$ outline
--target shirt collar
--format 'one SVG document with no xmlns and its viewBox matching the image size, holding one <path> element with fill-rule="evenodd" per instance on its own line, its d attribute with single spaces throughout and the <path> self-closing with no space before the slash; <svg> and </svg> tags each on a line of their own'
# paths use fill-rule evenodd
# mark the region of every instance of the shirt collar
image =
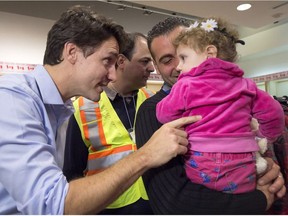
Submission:
<svg viewBox="0 0 288 216">
<path fill-rule="evenodd" d="M 49 74 L 43 66 L 39 65 L 40 66 L 37 66 L 33 72 L 32 72 L 35 78 L 38 85 L 38 88 L 40 92 L 42 99 L 45 104 L 55 104 L 53 105 L 60 104 L 64 104 L 61 96 L 55 84 Z"/>
<path fill-rule="evenodd" d="M 164 83 L 162 87 L 162 89 L 165 93 L 169 94 L 172 88 L 172 87 L 165 82 Z"/>
<path fill-rule="evenodd" d="M 107 87 L 103 87 L 103 89 L 107 96 L 110 100 L 114 101 L 117 96 L 119 97 L 123 97 L 121 95 L 112 89 Z M 132 98 L 133 96 L 134 98 L 135 94 L 136 96 L 139 90 L 134 90 L 131 96 Z"/>
<path fill-rule="evenodd" d="M 54 82 L 47 71 L 42 65 L 38 65 L 31 74 L 32 73 L 37 83 L 39 91 L 43 100 L 44 104 L 58 105 L 62 105 L 71 110 L 73 110 L 72 100 L 68 100 L 64 103 L 62 98 Z"/>
</svg>

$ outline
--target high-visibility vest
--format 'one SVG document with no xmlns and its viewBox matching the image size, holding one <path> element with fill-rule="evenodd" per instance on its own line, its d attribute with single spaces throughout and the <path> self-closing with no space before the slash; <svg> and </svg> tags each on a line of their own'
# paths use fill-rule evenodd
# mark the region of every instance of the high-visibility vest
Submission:
<svg viewBox="0 0 288 216">
<path fill-rule="evenodd" d="M 91 175 L 100 172 L 136 150 L 137 149 L 136 145 L 130 137 L 129 134 L 119 118 L 110 101 L 105 92 L 102 92 L 99 102 L 94 102 L 83 97 L 79 97 L 73 104 L 75 109 L 75 117 L 81 131 L 82 138 L 89 151 L 87 165 L 86 175 Z M 119 208 L 133 203 L 142 198 L 147 201 L 148 199 L 141 176 L 132 186 L 123 193 L 120 197 L 106 208 Z M 147 98 L 153 95 L 153 93 L 145 88 L 138 90 L 135 114 L 136 115 L 139 107 Z"/>
</svg>

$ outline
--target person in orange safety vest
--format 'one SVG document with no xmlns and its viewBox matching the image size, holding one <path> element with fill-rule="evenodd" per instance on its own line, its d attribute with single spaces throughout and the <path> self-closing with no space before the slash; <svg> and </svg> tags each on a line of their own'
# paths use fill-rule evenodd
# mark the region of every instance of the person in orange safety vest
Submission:
<svg viewBox="0 0 288 216">
<path fill-rule="evenodd" d="M 116 81 L 110 82 L 101 94 L 99 102 L 95 102 L 82 97 L 80 97 L 74 101 L 75 114 L 71 117 L 68 126 L 63 171 L 69 181 L 75 177 L 89 175 L 102 171 L 124 157 L 136 150 L 134 134 L 134 123 L 137 110 L 144 100 L 153 95 L 153 93 L 145 87 L 150 73 L 154 71 L 151 54 L 148 49 L 146 37 L 140 33 L 129 33 L 129 43 L 125 50 L 119 55 L 116 65 Z M 141 177 L 116 200 L 103 211 L 99 214 L 152 214 L 143 182 Z"/>
</svg>

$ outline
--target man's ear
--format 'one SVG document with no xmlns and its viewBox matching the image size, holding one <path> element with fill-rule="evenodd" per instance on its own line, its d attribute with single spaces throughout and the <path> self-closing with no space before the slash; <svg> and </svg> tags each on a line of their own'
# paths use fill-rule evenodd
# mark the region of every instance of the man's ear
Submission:
<svg viewBox="0 0 288 216">
<path fill-rule="evenodd" d="M 78 49 L 76 45 L 73 43 L 69 43 L 69 42 L 64 45 L 63 54 L 63 59 L 67 59 L 71 64 L 74 64 L 76 62 L 77 58 L 77 49 Z"/>
<path fill-rule="evenodd" d="M 206 48 L 207 58 L 209 58 L 213 57 L 213 58 L 217 57 L 217 50 L 216 46 L 212 45 L 208 45 Z"/>
<path fill-rule="evenodd" d="M 122 68 L 124 67 L 126 58 L 123 54 L 119 54 L 117 58 L 117 63 L 116 61 L 117 67 Z"/>
</svg>

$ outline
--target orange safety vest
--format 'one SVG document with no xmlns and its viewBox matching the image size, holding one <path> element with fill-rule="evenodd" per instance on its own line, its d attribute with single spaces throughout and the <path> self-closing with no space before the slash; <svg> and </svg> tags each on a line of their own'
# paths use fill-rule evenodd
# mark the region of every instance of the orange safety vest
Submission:
<svg viewBox="0 0 288 216">
<path fill-rule="evenodd" d="M 105 92 L 102 92 L 99 102 L 94 102 L 83 97 L 80 97 L 74 101 L 75 115 L 76 120 L 80 128 L 83 140 L 87 147 L 89 152 L 88 157 L 86 175 L 91 175 L 102 171 L 133 152 L 137 149 L 136 145 L 130 137 L 129 134 L 119 118 L 110 101 Z M 132 186 L 123 193 L 120 197 L 106 208 L 119 208 L 133 203 L 141 198 L 148 200 L 142 178 L 140 177 Z M 136 111 L 135 116 L 141 104 L 149 97 L 154 94 L 146 88 L 141 88 L 137 94 Z"/>
</svg>

